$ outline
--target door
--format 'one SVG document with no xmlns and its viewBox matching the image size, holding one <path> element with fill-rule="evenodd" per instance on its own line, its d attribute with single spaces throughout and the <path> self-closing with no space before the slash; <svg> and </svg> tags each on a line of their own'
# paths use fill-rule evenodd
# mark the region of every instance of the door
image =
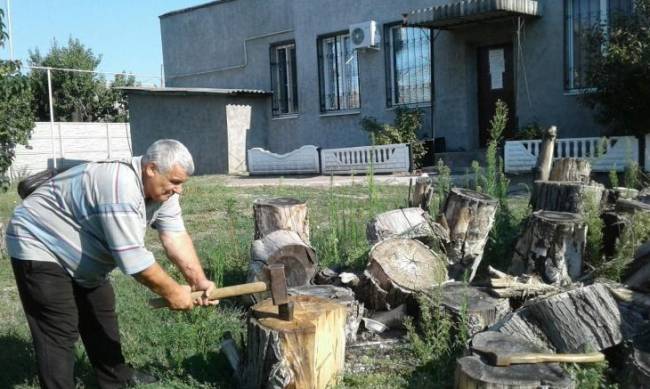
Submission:
<svg viewBox="0 0 650 389">
<path fill-rule="evenodd" d="M 516 127 L 515 120 L 516 116 L 514 90 L 513 52 L 512 42 L 507 44 L 481 47 L 478 48 L 478 90 L 479 132 L 479 143 L 481 147 L 485 146 L 489 139 L 489 132 L 490 122 L 495 112 L 496 102 L 500 99 L 508 105 L 509 116 L 506 128 L 503 135 L 505 137 L 512 136 Z"/>
</svg>

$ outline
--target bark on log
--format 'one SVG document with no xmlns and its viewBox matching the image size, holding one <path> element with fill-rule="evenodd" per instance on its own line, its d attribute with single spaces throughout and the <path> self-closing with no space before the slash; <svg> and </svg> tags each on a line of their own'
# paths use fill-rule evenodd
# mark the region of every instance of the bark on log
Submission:
<svg viewBox="0 0 650 389">
<path fill-rule="evenodd" d="M 546 181 L 549 179 L 551 167 L 552 166 L 554 150 L 557 133 L 557 129 L 555 126 L 551 126 L 544 133 L 536 166 L 537 173 L 536 178 L 537 180 Z"/>
<path fill-rule="evenodd" d="M 478 388 L 493 389 L 516 388 L 534 389 L 543 388 L 574 388 L 569 374 L 565 372 L 559 364 L 554 363 L 523 364 L 500 367 L 489 365 L 485 359 L 481 359 L 478 355 L 463 357 L 457 361 L 456 376 L 456 389 L 474 389 Z M 539 352 L 546 352 L 546 350 L 519 338 L 494 332 L 488 331 L 476 335 L 472 340 L 472 348 L 486 352 L 493 352 L 507 354 Z"/>
<path fill-rule="evenodd" d="M 433 193 L 433 182 L 431 178 L 427 176 L 421 176 L 416 179 L 415 185 L 409 199 L 409 207 L 419 207 L 425 211 L 429 210 L 430 201 L 431 201 Z"/>
<path fill-rule="evenodd" d="M 493 226 L 498 204 L 497 200 L 487 195 L 466 189 L 452 188 L 445 202 L 443 213 L 450 232 L 450 242 L 447 246 L 447 253 L 450 265 L 448 269 L 450 279 L 463 280 L 465 272 L 469 272 L 468 282 L 472 280 L 475 275 L 482 258 L 484 249 L 489 233 Z"/>
<path fill-rule="evenodd" d="M 619 198 L 616 202 L 615 210 L 618 212 L 629 214 L 633 214 L 637 212 L 650 213 L 650 204 L 631 199 Z"/>
<path fill-rule="evenodd" d="M 604 185 L 596 183 L 588 185 L 582 183 L 576 182 L 535 181 L 534 186 L 534 193 L 532 205 L 534 211 L 543 210 L 562 212 L 584 213 L 587 199 L 600 208 L 604 192 Z"/>
<path fill-rule="evenodd" d="M 554 161 L 548 180 L 551 181 L 559 181 L 580 182 L 586 184 L 590 183 L 591 166 L 588 160 L 574 158 L 562 158 Z"/>
<path fill-rule="evenodd" d="M 365 311 L 364 305 L 355 299 L 355 294 L 351 289 L 329 285 L 307 285 L 287 289 L 290 296 L 310 296 L 319 297 L 341 305 L 346 308 L 345 335 L 348 344 L 356 342 L 357 334 L 360 323 Z"/>
<path fill-rule="evenodd" d="M 645 293 L 650 293 L 650 242 L 646 242 L 636 250 L 633 261 L 627 266 L 623 274 L 624 283 L 631 289 Z"/>
<path fill-rule="evenodd" d="M 446 280 L 446 258 L 441 254 L 431 251 L 421 242 L 409 239 L 389 239 L 381 242 L 372 247 L 369 253 L 369 261 L 364 273 L 365 281 L 357 290 L 357 296 L 369 309 L 382 310 L 389 310 L 406 302 L 407 298 L 414 293 L 430 289 Z"/>
<path fill-rule="evenodd" d="M 344 307 L 324 299 L 311 296 L 291 296 L 289 300 L 294 302 L 294 320 L 286 321 L 277 318 L 279 308 L 273 305 L 272 300 L 266 300 L 252 307 L 252 314 L 248 321 L 248 330 L 246 354 L 241 376 L 242 388 L 292 388 L 299 389 L 325 388 L 335 385 L 338 378 L 343 372 L 345 348 L 345 338 L 344 329 L 346 314 Z"/>
<path fill-rule="evenodd" d="M 495 325 L 491 329 L 505 334 L 521 337 L 532 343 L 552 350 L 558 353 L 601 351 L 622 342 L 624 338 L 634 335 L 636 331 L 636 326 L 623 320 L 619 307 L 606 286 L 601 283 L 588 286 L 561 293 L 545 298 L 529 301 L 527 305 L 514 312 Z"/>
<path fill-rule="evenodd" d="M 569 284 L 580 276 L 586 244 L 587 231 L 584 220 L 579 214 L 563 212 L 537 211 L 528 220 L 526 230 L 516 244 L 512 261 L 510 272 L 516 275 L 527 273 L 534 273 L 540 275 L 545 282 L 556 285 L 562 285 Z"/>
<path fill-rule="evenodd" d="M 467 321 L 469 335 L 471 336 L 484 330 L 488 327 L 493 325 L 507 315 L 511 311 L 508 299 L 498 298 L 492 297 L 484 290 L 480 288 L 469 286 L 464 283 L 458 282 L 454 282 L 443 285 L 442 290 L 442 305 L 458 322 L 464 314 Z"/>
<path fill-rule="evenodd" d="M 296 232 L 305 242 L 309 244 L 309 228 L 308 211 L 306 202 L 290 198 L 273 198 L 271 199 L 258 199 L 254 201 L 253 206 L 255 225 L 255 232 L 254 239 L 260 239 L 277 230 L 287 230 Z"/>
<path fill-rule="evenodd" d="M 373 245 L 383 240 L 390 238 L 416 239 L 421 241 L 430 247 L 435 248 L 439 247 L 449 241 L 449 237 L 448 232 L 441 226 L 433 221 L 427 212 L 420 208 L 408 208 L 394 210 L 382 213 L 378 215 L 367 224 L 366 233 L 367 238 L 371 245 Z"/>
<path fill-rule="evenodd" d="M 296 232 L 284 230 L 277 230 L 267 235 L 263 238 L 252 242 L 251 247 L 251 259 L 248 277 L 249 282 L 261 281 L 268 282 L 268 275 L 264 268 L 266 265 L 277 264 L 284 264 L 287 283 L 288 287 L 305 285 L 310 282 L 316 271 L 316 267 L 318 259 L 314 249 L 304 242 Z"/>
</svg>

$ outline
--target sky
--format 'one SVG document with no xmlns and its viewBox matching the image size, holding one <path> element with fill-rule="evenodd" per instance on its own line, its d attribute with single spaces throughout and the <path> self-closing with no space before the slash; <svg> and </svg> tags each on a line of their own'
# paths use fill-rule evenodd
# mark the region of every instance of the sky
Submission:
<svg viewBox="0 0 650 389">
<path fill-rule="evenodd" d="M 7 1 L 10 1 L 14 57 L 26 63 L 29 50 L 39 49 L 43 56 L 48 52 L 55 38 L 60 45 L 67 44 L 69 37 L 77 38 L 88 48 L 92 49 L 94 53 L 103 55 L 98 71 L 118 73 L 124 71 L 138 74 L 137 79 L 144 84 L 159 84 L 159 79 L 151 76 L 160 76 L 162 59 L 159 16 L 171 11 L 209 2 L 208 0 L 0 0 L 0 7 L 4 9 L 6 18 Z M 5 47 L 0 50 L 0 58 L 9 59 L 9 44 L 5 41 Z"/>
</svg>

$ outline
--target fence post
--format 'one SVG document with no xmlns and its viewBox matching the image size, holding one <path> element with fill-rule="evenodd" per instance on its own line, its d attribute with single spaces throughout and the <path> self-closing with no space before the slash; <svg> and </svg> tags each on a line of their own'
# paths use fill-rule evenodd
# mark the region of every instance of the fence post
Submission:
<svg viewBox="0 0 650 389">
<path fill-rule="evenodd" d="M 107 121 L 105 125 L 106 129 L 106 133 L 107 147 L 107 159 L 111 159 L 111 138 L 109 124 Z"/>
<path fill-rule="evenodd" d="M 61 159 L 65 159 L 64 148 L 64 144 L 62 136 L 61 127 L 61 122 L 57 122 L 58 134 L 60 151 L 60 157 Z"/>
</svg>

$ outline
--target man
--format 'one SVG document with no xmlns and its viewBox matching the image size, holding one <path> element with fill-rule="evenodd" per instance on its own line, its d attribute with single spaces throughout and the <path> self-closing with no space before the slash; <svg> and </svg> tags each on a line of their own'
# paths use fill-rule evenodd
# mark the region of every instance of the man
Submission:
<svg viewBox="0 0 650 389">
<path fill-rule="evenodd" d="M 33 192 L 15 210 L 6 232 L 6 241 L 22 303 L 32 335 L 37 360 L 40 384 L 44 388 L 73 388 L 74 345 L 80 334 L 101 388 L 123 387 L 138 381 L 150 381 L 154 378 L 133 370 L 126 365 L 122 354 L 115 308 L 115 296 L 107 275 L 116 267 L 167 300 L 170 309 L 187 310 L 196 305 L 211 305 L 206 296 L 215 285 L 205 276 L 190 237 L 184 228 L 179 201 L 182 186 L 194 170 L 193 158 L 183 144 L 175 140 L 163 139 L 151 145 L 144 156 L 132 158 L 129 162 L 99 162 L 80 165 L 59 174 Z M 189 286 L 181 286 L 164 271 L 143 244 L 147 225 L 157 229 L 166 254 L 182 273 Z M 205 292 L 202 300 L 192 301 L 191 290 Z"/>
</svg>

